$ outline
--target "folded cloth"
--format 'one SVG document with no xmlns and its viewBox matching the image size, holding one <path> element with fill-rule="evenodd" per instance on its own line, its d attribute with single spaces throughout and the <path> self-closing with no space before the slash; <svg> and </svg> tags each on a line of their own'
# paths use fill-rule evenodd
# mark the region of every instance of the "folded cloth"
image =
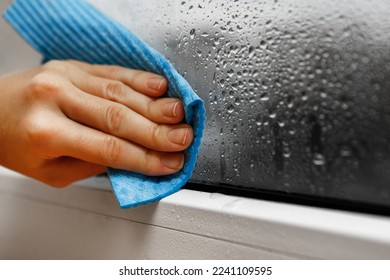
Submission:
<svg viewBox="0 0 390 280">
<path fill-rule="evenodd" d="M 184 79 L 163 56 L 121 25 L 106 16 L 82 0 L 15 0 L 5 13 L 4 17 L 24 39 L 43 55 L 44 61 L 55 59 L 73 59 L 98 64 L 112 64 L 149 71 L 165 76 L 168 80 L 168 96 L 181 98 L 185 109 L 185 119 L 194 129 L 194 141 L 185 152 L 186 159 L 183 169 L 174 175 L 151 177 L 123 170 L 108 168 L 109 178 L 120 207 L 127 208 L 149 203 L 158 200 L 179 190 L 190 178 L 194 168 L 203 132 L 205 120 L 205 111 L 203 102 L 194 92 L 188 83 Z"/>
</svg>

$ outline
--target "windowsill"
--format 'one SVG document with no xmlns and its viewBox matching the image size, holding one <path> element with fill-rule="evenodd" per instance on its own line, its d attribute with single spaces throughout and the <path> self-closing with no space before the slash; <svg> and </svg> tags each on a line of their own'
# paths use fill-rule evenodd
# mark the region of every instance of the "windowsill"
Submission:
<svg viewBox="0 0 390 280">
<path fill-rule="evenodd" d="M 182 236 L 196 236 L 197 240 L 206 240 L 204 251 L 197 254 L 199 258 L 261 258 L 281 258 L 370 259 L 390 258 L 390 218 L 372 215 L 281 203 L 188 190 L 182 190 L 156 203 L 127 210 L 119 209 L 107 179 L 100 177 L 82 181 L 62 190 L 57 190 L 3 168 L 0 168 L 0 197 L 6 199 L 18 199 L 18 201 L 30 201 L 37 204 L 49 205 L 55 208 L 63 208 L 85 212 L 111 219 L 118 219 L 143 225 L 147 228 L 171 230 L 167 238 L 175 238 L 176 234 L 181 236 L 181 246 L 191 247 L 191 238 L 186 239 Z M 207 248 L 212 248 L 214 243 L 224 243 L 220 250 L 208 251 Z M 183 250 L 179 248 L 171 248 L 172 252 L 168 252 L 167 256 L 178 258 L 174 250 Z M 148 257 L 154 258 L 153 253 L 157 248 L 149 248 Z M 240 256 L 234 255 L 235 247 L 240 247 Z M 1 211 L 12 214 L 3 207 Z M 193 257 L 192 253 L 188 251 L 188 258 Z M 139 237 L 128 235 L 129 239 Z M 226 250 L 230 245 L 232 250 Z"/>
</svg>

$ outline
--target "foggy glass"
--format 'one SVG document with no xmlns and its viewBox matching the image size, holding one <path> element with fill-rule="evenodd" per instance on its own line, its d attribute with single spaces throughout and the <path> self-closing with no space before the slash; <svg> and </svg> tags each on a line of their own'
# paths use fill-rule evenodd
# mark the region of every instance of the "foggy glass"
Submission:
<svg viewBox="0 0 390 280">
<path fill-rule="evenodd" d="M 344 199 L 390 206 L 390 1 L 228 1 L 224 0 L 196 1 L 114 1 L 90 0 L 94 5 L 121 22 L 168 58 L 205 102 L 207 113 L 207 127 L 192 182 L 219 185 L 228 185 Z"/>
</svg>

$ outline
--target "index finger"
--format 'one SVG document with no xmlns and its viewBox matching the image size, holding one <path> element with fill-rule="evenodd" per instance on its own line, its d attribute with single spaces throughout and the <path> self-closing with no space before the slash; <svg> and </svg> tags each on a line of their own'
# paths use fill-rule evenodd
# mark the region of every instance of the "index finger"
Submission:
<svg viewBox="0 0 390 280">
<path fill-rule="evenodd" d="M 154 73 L 139 70 L 129 69 L 124 67 L 111 65 L 95 65 L 77 61 L 70 60 L 69 62 L 83 70 L 89 74 L 113 80 L 121 81 L 130 87 L 137 91 L 149 96 L 154 97 L 159 97 L 163 95 L 166 91 L 168 87 L 168 81 L 163 77 Z"/>
</svg>

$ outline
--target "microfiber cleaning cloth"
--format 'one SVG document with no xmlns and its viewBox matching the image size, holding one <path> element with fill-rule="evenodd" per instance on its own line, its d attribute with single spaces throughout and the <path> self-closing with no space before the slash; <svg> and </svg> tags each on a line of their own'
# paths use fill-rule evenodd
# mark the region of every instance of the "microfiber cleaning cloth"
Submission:
<svg viewBox="0 0 390 280">
<path fill-rule="evenodd" d="M 127 208 L 149 203 L 158 200 L 179 190 L 190 178 L 194 168 L 203 132 L 205 119 L 205 111 L 203 102 L 194 92 L 184 79 L 163 56 L 121 25 L 106 16 L 82 0 L 15 0 L 5 13 L 4 17 L 24 39 L 43 55 L 45 61 L 53 59 L 73 59 L 96 64 L 113 64 L 156 73 L 166 77 L 168 81 L 168 96 L 181 98 L 185 109 L 185 120 L 194 128 L 194 139 L 192 144 L 185 152 L 186 159 L 183 169 L 174 175 L 153 177 L 122 170 L 107 168 L 112 187 L 121 208 Z"/>
</svg>

